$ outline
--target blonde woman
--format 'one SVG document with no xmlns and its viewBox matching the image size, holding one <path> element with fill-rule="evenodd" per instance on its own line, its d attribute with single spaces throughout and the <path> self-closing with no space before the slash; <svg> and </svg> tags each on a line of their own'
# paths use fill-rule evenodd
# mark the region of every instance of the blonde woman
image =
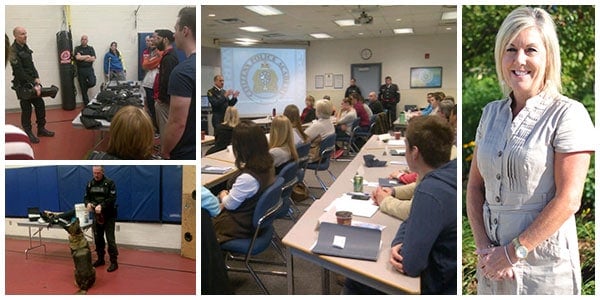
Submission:
<svg viewBox="0 0 600 300">
<path fill-rule="evenodd" d="M 594 127 L 588 112 L 582 104 L 561 95 L 560 49 L 553 18 L 541 8 L 520 7 L 512 11 L 503 22 L 497 35 L 494 54 L 499 82 L 505 93 L 505 98 L 491 102 L 485 106 L 477 131 L 475 148 L 467 186 L 467 212 L 478 254 L 477 275 L 478 294 L 581 294 L 581 274 L 576 225 L 574 214 L 579 208 L 590 160 L 590 155 L 594 150 Z"/>
<path fill-rule="evenodd" d="M 87 159 L 113 159 L 136 160 L 152 159 L 154 140 L 154 129 L 153 124 L 148 114 L 141 108 L 130 105 L 119 109 L 111 121 L 109 144 L 106 153 L 93 151 Z"/>
<path fill-rule="evenodd" d="M 235 128 L 240 122 L 239 114 L 237 109 L 233 106 L 228 106 L 225 112 L 224 117 L 224 121 L 218 125 L 215 129 L 215 142 L 214 146 L 207 150 L 206 155 L 210 154 L 226 149 L 231 143 L 233 128 Z"/>
<path fill-rule="evenodd" d="M 290 121 L 294 130 L 294 140 L 295 144 L 302 144 L 307 142 L 308 137 L 304 131 L 300 118 L 299 109 L 296 105 L 290 104 L 285 107 L 283 115 L 287 117 Z"/>
<path fill-rule="evenodd" d="M 270 130 L 269 143 L 269 152 L 272 156 L 274 160 L 275 171 L 277 175 L 280 170 L 288 161 L 292 160 L 296 161 L 298 160 L 298 156 L 295 145 L 292 125 L 288 118 L 280 115 L 273 118 Z"/>
</svg>

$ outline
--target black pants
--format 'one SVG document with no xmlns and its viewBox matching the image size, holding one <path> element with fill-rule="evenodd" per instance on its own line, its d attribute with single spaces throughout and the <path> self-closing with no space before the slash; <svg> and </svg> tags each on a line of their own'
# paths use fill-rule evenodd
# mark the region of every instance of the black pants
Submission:
<svg viewBox="0 0 600 300">
<path fill-rule="evenodd" d="M 153 90 L 152 88 L 143 87 L 146 93 L 146 99 L 145 97 L 147 108 L 148 106 L 148 112 L 150 116 L 154 126 L 156 132 L 158 132 L 158 125 L 156 117 L 155 103 L 154 99 Z"/>
<path fill-rule="evenodd" d="M 99 224 L 95 221 L 93 226 L 96 251 L 98 255 L 98 259 L 104 259 L 105 251 L 105 246 L 108 242 L 108 250 L 110 261 L 116 263 L 117 261 L 118 251 L 115 238 L 115 228 L 116 218 L 112 217 L 106 218 L 104 224 Z M 106 234 L 106 243 L 104 238 Z"/>
<path fill-rule="evenodd" d="M 212 120 L 211 120 L 213 128 L 213 135 L 215 135 L 218 124 L 221 124 L 224 120 L 224 113 L 217 113 L 213 112 L 212 116 Z"/>
<path fill-rule="evenodd" d="M 23 128 L 25 132 L 31 132 L 32 130 L 31 116 L 32 112 L 32 104 L 35 108 L 37 128 L 40 129 L 44 128 L 46 123 L 46 119 L 45 104 L 42 98 L 35 98 L 27 100 L 20 100 L 20 106 L 22 110 L 21 117 L 21 123 Z"/>
<path fill-rule="evenodd" d="M 84 105 L 87 105 L 89 102 L 88 89 L 96 85 L 96 79 L 93 68 L 89 67 L 80 68 L 78 70 L 78 79 L 79 85 L 81 92 Z"/>
<path fill-rule="evenodd" d="M 385 110 L 386 108 L 388 112 L 388 119 L 390 120 L 390 124 L 391 124 L 397 119 L 396 112 L 397 103 L 391 102 L 384 102 L 382 103 Z"/>
</svg>

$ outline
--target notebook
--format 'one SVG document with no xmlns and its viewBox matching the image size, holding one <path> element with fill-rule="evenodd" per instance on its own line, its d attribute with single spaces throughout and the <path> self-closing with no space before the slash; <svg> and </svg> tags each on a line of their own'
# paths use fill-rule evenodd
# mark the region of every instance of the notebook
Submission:
<svg viewBox="0 0 600 300">
<path fill-rule="evenodd" d="M 381 245 L 381 231 L 376 229 L 352 226 L 342 225 L 324 222 L 320 224 L 318 240 L 311 252 L 318 254 L 327 255 L 357 259 L 376 261 L 378 256 Z M 343 240 L 341 248 L 339 241 Z M 336 243 L 334 246 L 334 240 Z"/>
<path fill-rule="evenodd" d="M 210 174 L 224 174 L 232 170 L 234 168 L 230 167 L 219 167 L 207 165 L 201 168 L 201 173 Z"/>
<path fill-rule="evenodd" d="M 41 212 L 39 208 L 39 207 L 31 207 L 27 209 L 29 221 L 38 221 L 38 218 L 39 220 L 41 216 Z"/>
</svg>

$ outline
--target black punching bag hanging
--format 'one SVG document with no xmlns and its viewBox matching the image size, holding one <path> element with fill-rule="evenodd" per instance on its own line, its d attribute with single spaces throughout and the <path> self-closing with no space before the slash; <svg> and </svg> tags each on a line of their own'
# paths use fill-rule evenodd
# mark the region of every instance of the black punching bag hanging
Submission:
<svg viewBox="0 0 600 300">
<path fill-rule="evenodd" d="M 56 34 L 59 65 L 60 83 L 60 90 L 62 94 L 62 108 L 65 110 L 71 110 L 75 109 L 76 96 L 76 92 L 74 84 L 74 68 L 72 62 L 72 57 L 73 49 L 71 32 L 64 30 L 59 32 Z"/>
</svg>

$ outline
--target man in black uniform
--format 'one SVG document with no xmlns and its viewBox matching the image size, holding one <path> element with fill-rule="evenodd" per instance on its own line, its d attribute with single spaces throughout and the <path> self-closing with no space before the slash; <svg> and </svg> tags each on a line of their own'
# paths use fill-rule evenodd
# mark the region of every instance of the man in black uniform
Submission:
<svg viewBox="0 0 600 300">
<path fill-rule="evenodd" d="M 224 120 L 224 115 L 226 110 L 228 106 L 234 106 L 237 102 L 237 98 L 239 94 L 239 91 L 227 90 L 228 91 L 223 90 L 224 82 L 224 78 L 220 75 L 216 75 L 213 80 L 214 80 L 214 84 L 213 88 L 209 89 L 207 93 L 208 98 L 211 105 L 212 111 L 212 122 L 213 130 L 216 130 L 218 124 L 222 123 Z M 229 99 L 230 95 L 233 98 Z"/>
<path fill-rule="evenodd" d="M 96 58 L 95 51 L 93 47 L 88 45 L 88 35 L 82 35 L 81 40 L 81 45 L 76 47 L 74 51 L 75 55 L 78 73 L 78 80 L 80 88 L 82 94 L 82 98 L 84 105 L 89 104 L 88 89 L 95 86 L 96 82 L 96 77 L 92 65 Z"/>
<path fill-rule="evenodd" d="M 20 99 L 20 106 L 22 110 L 21 118 L 21 122 L 23 129 L 27 134 L 32 143 L 39 143 L 39 139 L 33 134 L 31 120 L 32 104 L 35 108 L 38 136 L 53 137 L 55 133 L 45 128 L 46 120 L 45 104 L 41 97 L 41 85 L 38 72 L 35 67 L 32 58 L 33 51 L 27 46 L 27 32 L 25 28 L 21 27 L 15 27 L 13 33 L 15 40 L 11 46 L 10 61 L 13 71 L 13 89 L 18 90 L 27 86 L 34 86 L 37 97 L 30 99 Z"/>
<path fill-rule="evenodd" d="M 102 166 L 93 166 L 93 179 L 89 181 L 86 187 L 86 192 L 84 196 L 84 202 L 88 210 L 95 212 L 95 219 L 93 227 L 96 250 L 99 259 L 93 263 L 94 267 L 105 265 L 104 255 L 105 253 L 105 243 L 104 236 L 106 232 L 106 240 L 108 244 L 108 251 L 111 264 L 106 271 L 112 272 L 119 268 L 117 261 L 118 251 L 115 238 L 115 226 L 117 213 L 116 204 L 116 187 L 114 181 L 104 176 L 104 170 Z"/>
<path fill-rule="evenodd" d="M 397 85 L 392 83 L 392 80 L 390 76 L 385 77 L 385 84 L 380 87 L 379 93 L 378 97 L 382 104 L 384 109 L 388 109 L 388 114 L 390 121 L 390 123 L 396 120 L 396 109 L 397 105 L 400 101 L 400 95 L 399 90 Z"/>
<path fill-rule="evenodd" d="M 362 96 L 362 94 L 359 87 L 357 85 L 356 87 L 356 82 L 355 78 L 351 78 L 350 81 L 350 86 L 346 89 L 344 98 L 348 98 L 352 93 L 357 93 Z"/>
</svg>

